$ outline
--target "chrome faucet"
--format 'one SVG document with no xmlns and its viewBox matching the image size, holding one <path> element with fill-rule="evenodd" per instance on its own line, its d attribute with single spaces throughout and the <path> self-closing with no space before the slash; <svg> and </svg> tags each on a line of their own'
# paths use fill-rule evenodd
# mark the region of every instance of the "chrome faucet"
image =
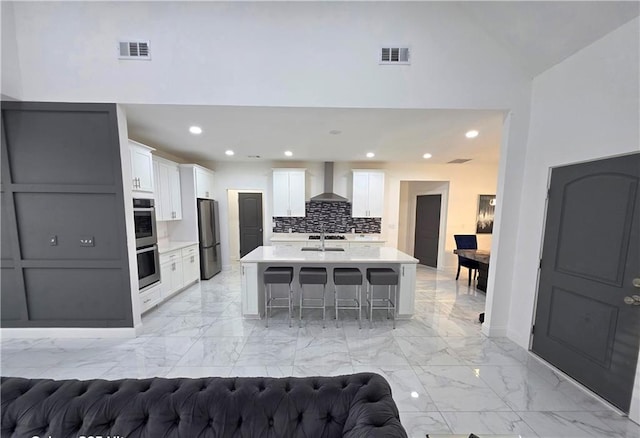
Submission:
<svg viewBox="0 0 640 438">
<path fill-rule="evenodd" d="M 321 245 L 321 250 L 324 251 L 325 251 L 325 238 L 324 225 L 321 225 L 320 241 Z"/>
</svg>

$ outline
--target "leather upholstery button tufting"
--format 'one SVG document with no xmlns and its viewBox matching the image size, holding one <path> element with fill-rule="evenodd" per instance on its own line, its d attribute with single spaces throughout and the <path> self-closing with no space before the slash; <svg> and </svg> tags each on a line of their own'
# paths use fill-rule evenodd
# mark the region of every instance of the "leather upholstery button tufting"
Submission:
<svg viewBox="0 0 640 438">
<path fill-rule="evenodd" d="M 335 377 L 278 378 L 262 377 L 235 377 L 122 379 L 117 381 L 95 380 L 80 381 L 72 380 L 57 381 L 48 379 L 1 378 L 2 417 L 2 436 L 24 435 L 27 430 L 30 436 L 77 437 L 89 432 L 133 437 L 132 433 L 142 437 L 187 438 L 202 436 L 288 436 L 299 435 L 330 438 L 341 437 L 346 429 L 353 430 L 352 437 L 388 436 L 407 438 L 400 422 L 397 408 L 392 399 L 389 384 L 380 376 L 370 372 L 347 376 Z M 57 386 L 54 396 L 47 396 Z M 21 389 L 26 395 L 18 396 Z M 106 395 L 111 391 L 118 396 Z"/>
</svg>

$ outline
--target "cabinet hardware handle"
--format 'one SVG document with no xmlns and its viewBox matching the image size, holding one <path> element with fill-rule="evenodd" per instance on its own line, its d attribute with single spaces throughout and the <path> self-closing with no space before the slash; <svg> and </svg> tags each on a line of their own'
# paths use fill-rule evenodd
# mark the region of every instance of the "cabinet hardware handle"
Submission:
<svg viewBox="0 0 640 438">
<path fill-rule="evenodd" d="M 242 275 L 246 274 L 245 273 L 245 270 L 243 265 L 242 267 Z"/>
<path fill-rule="evenodd" d="M 176 266 L 175 261 L 172 265 L 172 271 L 175 271 L 176 270 Z"/>
<path fill-rule="evenodd" d="M 403 265 L 402 270 L 402 276 L 405 276 L 405 268 Z"/>
</svg>

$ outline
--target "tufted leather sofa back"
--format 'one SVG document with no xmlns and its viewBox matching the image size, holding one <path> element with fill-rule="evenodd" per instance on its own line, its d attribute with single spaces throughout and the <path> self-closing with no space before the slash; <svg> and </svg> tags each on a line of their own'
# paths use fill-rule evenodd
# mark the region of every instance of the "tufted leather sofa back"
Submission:
<svg viewBox="0 0 640 438">
<path fill-rule="evenodd" d="M 371 372 L 334 377 L 278 378 L 249 377 L 227 378 L 161 378 L 87 381 L 35 379 L 1 377 L 1 438 L 7 438 L 104 436 L 134 438 L 308 437 L 406 437 L 389 385 L 383 377 Z"/>
</svg>

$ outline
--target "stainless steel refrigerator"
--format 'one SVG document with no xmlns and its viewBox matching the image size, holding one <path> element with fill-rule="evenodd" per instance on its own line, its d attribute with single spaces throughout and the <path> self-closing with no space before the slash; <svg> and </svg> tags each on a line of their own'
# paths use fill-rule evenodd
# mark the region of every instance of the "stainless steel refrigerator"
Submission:
<svg viewBox="0 0 640 438">
<path fill-rule="evenodd" d="M 200 267 L 201 279 L 209 279 L 221 271 L 221 263 L 220 240 L 219 225 L 218 202 L 213 200 L 205 199 L 198 199 L 197 202 L 200 257 Z"/>
</svg>

